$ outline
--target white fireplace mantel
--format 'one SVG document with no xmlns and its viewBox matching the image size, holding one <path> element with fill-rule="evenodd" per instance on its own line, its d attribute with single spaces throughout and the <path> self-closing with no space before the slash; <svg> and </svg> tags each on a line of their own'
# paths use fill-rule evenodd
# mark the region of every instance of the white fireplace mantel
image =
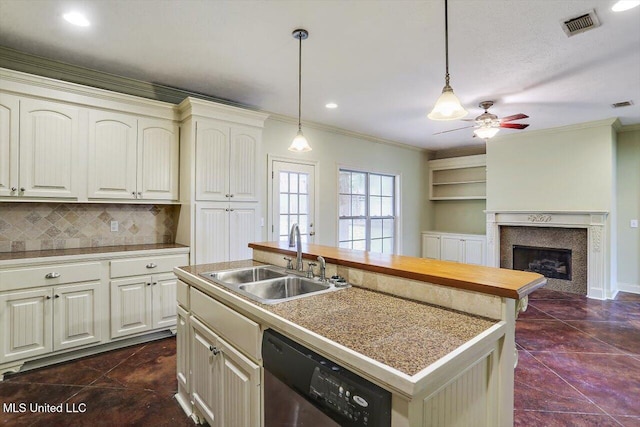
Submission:
<svg viewBox="0 0 640 427">
<path fill-rule="evenodd" d="M 567 228 L 587 228 L 587 296 L 591 298 L 602 299 L 614 298 L 616 293 L 611 286 L 610 268 L 611 256 L 611 243 L 608 237 L 608 212 L 560 211 L 533 212 L 528 211 L 485 211 L 487 220 L 486 228 L 487 238 L 487 265 L 491 266 L 500 267 L 500 226 L 558 227 Z"/>
</svg>

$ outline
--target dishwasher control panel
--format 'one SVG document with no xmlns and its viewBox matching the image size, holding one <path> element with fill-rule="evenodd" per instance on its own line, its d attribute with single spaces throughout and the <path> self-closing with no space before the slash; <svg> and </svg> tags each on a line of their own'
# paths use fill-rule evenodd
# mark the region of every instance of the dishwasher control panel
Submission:
<svg viewBox="0 0 640 427">
<path fill-rule="evenodd" d="M 311 397 L 321 402 L 322 405 L 329 408 L 335 412 L 356 423 L 355 425 L 369 426 L 372 419 L 371 409 L 369 407 L 369 397 L 367 392 L 337 376 L 325 371 L 319 367 L 316 367 L 312 376 L 309 393 Z"/>
</svg>

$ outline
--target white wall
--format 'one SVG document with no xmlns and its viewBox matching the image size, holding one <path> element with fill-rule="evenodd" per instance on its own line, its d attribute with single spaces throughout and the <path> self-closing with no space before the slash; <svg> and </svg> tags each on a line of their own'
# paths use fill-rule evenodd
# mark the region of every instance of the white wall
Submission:
<svg viewBox="0 0 640 427">
<path fill-rule="evenodd" d="M 615 134 L 611 132 L 615 120 L 611 119 L 560 128 L 507 135 L 490 140 L 487 144 L 487 211 L 517 210 L 530 211 L 605 211 L 612 212 L 615 208 L 615 152 Z"/>
<path fill-rule="evenodd" d="M 617 228 L 618 239 L 617 244 L 618 290 L 629 291 L 640 293 L 640 228 L 630 228 L 630 219 L 640 219 L 640 124 L 623 129 L 617 135 L 617 213 L 618 217 Z"/>
<path fill-rule="evenodd" d="M 262 158 L 266 178 L 267 154 L 293 159 L 317 161 L 319 170 L 319 218 L 316 218 L 316 243 L 333 246 L 337 246 L 337 228 L 338 208 L 337 203 L 338 179 L 338 166 L 346 166 L 366 170 L 400 175 L 401 194 L 401 243 L 400 252 L 405 255 L 420 256 L 420 232 L 429 227 L 427 180 L 426 166 L 427 156 L 426 152 L 412 148 L 382 143 L 320 127 L 303 125 L 303 130 L 312 148 L 312 152 L 296 154 L 288 151 L 288 147 L 297 131 L 297 124 L 270 118 L 264 124 Z M 267 192 L 267 183 L 265 179 L 262 191 L 263 196 L 262 203 L 265 220 L 263 231 L 263 239 L 268 240 L 266 219 L 270 201 Z"/>
</svg>

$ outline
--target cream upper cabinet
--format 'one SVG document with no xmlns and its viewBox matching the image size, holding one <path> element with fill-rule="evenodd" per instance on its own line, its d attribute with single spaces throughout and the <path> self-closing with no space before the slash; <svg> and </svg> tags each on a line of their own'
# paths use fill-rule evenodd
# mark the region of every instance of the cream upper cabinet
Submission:
<svg viewBox="0 0 640 427">
<path fill-rule="evenodd" d="M 132 116 L 93 110 L 89 114 L 88 175 L 88 198 L 97 198 L 135 199 L 137 174 L 137 119 Z"/>
<path fill-rule="evenodd" d="M 18 185 L 18 167 L 19 157 L 18 153 L 19 145 L 19 98 L 2 93 L 0 93 L 0 197 L 11 196 L 17 195 Z"/>
<path fill-rule="evenodd" d="M 137 198 L 157 200 L 178 200 L 179 151 L 179 134 L 178 125 L 171 121 L 158 119 L 140 118 L 138 122 L 138 175 Z"/>
<path fill-rule="evenodd" d="M 94 110 L 90 112 L 88 158 L 88 198 L 93 199 L 166 200 L 178 200 L 178 193 L 179 142 L 177 124 L 168 120 L 141 118 L 133 116 Z"/>
<path fill-rule="evenodd" d="M 6 145 L 15 147 L 15 132 L 19 129 L 19 155 L 16 148 L 10 149 L 9 161 L 11 165 L 8 172 L 5 171 L 5 160 L 0 160 L 2 164 L 2 179 L 5 183 L 8 175 L 10 182 L 8 195 L 2 182 L 2 195 L 41 198 L 63 198 L 74 199 L 78 197 L 78 185 L 80 137 L 80 108 L 62 103 L 25 98 L 20 98 L 19 128 L 15 127 L 15 99 L 2 94 L 3 105 L 6 100 L 13 111 L 8 112 L 6 104 L 3 108 L 2 119 L 3 123 L 2 138 L 2 151 L 6 150 Z M 9 125 L 8 131 L 3 128 L 5 120 Z M 16 154 L 20 160 L 16 163 Z"/>
<path fill-rule="evenodd" d="M 246 126 L 232 125 L 222 121 L 201 119 L 196 124 L 196 154 L 195 158 L 196 166 L 196 199 L 204 201 L 257 201 L 256 164 L 261 135 L 261 130 Z"/>
<path fill-rule="evenodd" d="M 422 257 L 426 258 L 480 265 L 486 265 L 486 236 L 473 234 L 457 234 L 433 231 L 422 233 Z"/>
</svg>

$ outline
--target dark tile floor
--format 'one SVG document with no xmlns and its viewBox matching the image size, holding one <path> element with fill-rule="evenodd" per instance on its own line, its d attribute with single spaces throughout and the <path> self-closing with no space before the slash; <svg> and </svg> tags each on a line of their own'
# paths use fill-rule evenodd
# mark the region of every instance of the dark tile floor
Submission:
<svg viewBox="0 0 640 427">
<path fill-rule="evenodd" d="M 640 427 L 640 295 L 620 293 L 616 300 L 600 301 L 573 294 L 541 289 L 530 295 L 528 310 L 520 315 L 516 324 L 516 343 L 518 348 L 519 362 L 515 372 L 515 426 L 628 427 Z"/>
<path fill-rule="evenodd" d="M 515 426 L 538 427 L 609 427 L 640 427 L 640 295 L 620 294 L 615 301 L 590 300 L 583 296 L 541 289 L 530 296 L 528 310 L 519 316 L 516 328 L 519 363 L 515 373 Z M 28 402 L 53 405 L 63 404 L 63 409 L 76 410 L 86 409 L 85 413 L 9 413 L 4 410 L 0 413 L 0 424 L 14 426 L 193 426 L 173 397 L 177 387 L 175 376 L 175 338 L 166 339 L 118 350 L 47 368 L 8 376 L 0 385 L 0 400 L 1 404 Z"/>
</svg>

